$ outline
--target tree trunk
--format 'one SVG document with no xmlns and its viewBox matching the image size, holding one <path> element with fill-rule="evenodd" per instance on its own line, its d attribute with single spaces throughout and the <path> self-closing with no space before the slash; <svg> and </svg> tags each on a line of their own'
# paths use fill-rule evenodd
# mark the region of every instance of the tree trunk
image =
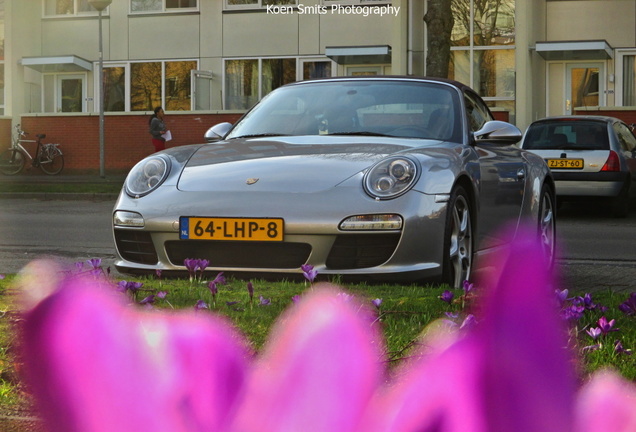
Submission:
<svg viewBox="0 0 636 432">
<path fill-rule="evenodd" d="M 453 27 L 453 17 L 451 9 L 451 0 L 427 0 L 427 11 L 424 17 L 427 27 L 428 47 L 426 61 L 426 75 L 432 77 L 447 78 L 449 69 L 451 41 L 451 35 Z"/>
</svg>

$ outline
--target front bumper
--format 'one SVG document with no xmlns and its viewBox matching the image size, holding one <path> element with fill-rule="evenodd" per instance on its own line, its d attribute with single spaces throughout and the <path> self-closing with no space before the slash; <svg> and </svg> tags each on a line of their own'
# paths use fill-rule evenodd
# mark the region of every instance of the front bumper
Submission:
<svg viewBox="0 0 636 432">
<path fill-rule="evenodd" d="M 619 195 L 623 188 L 627 178 L 627 174 L 623 172 L 608 172 L 586 173 L 567 172 L 565 173 L 552 171 L 555 182 L 556 192 L 558 196 L 576 196 L 605 197 L 614 197 Z"/>
<path fill-rule="evenodd" d="M 199 192 L 182 192 L 172 186 L 163 188 L 137 200 L 122 194 L 114 210 L 134 211 L 144 216 L 144 228 L 126 227 L 114 227 L 114 234 L 118 258 L 115 265 L 119 271 L 127 273 L 151 273 L 158 269 L 164 272 L 185 273 L 186 269 L 183 263 L 185 258 L 207 259 L 210 263 L 207 271 L 280 275 L 302 275 L 301 265 L 310 264 L 322 275 L 363 276 L 367 278 L 396 280 L 434 279 L 441 275 L 446 202 L 436 202 L 435 196 L 412 191 L 394 200 L 378 201 L 345 187 L 341 187 L 309 196 L 293 197 L 289 194 L 265 194 L 257 196 L 242 197 L 238 194 L 216 194 L 213 200 L 207 194 Z M 285 239 L 281 242 L 220 241 L 216 240 L 179 240 L 179 217 L 186 215 L 229 217 L 282 217 L 285 221 Z M 404 220 L 402 230 L 364 231 L 343 231 L 337 227 L 345 218 L 356 215 L 385 213 L 400 214 Z M 335 203 L 347 203 L 346 207 Z"/>
</svg>

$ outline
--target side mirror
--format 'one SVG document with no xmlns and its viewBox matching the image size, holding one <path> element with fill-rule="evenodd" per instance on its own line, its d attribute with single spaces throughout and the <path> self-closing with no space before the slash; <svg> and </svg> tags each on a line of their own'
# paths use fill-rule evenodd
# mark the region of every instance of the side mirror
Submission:
<svg viewBox="0 0 636 432">
<path fill-rule="evenodd" d="M 233 126 L 232 124 L 227 122 L 223 122 L 215 125 L 208 129 L 204 135 L 206 142 L 210 143 L 218 141 L 224 138 Z"/>
<path fill-rule="evenodd" d="M 490 121 L 485 123 L 483 127 L 478 131 L 474 132 L 474 137 L 476 142 L 486 142 L 496 144 L 512 145 L 518 142 L 522 139 L 522 133 L 518 128 L 511 124 L 501 121 Z"/>
</svg>

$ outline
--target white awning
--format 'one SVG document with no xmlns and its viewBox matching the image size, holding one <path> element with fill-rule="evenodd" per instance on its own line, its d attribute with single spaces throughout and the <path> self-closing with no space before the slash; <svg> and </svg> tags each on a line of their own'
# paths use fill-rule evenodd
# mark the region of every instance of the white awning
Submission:
<svg viewBox="0 0 636 432">
<path fill-rule="evenodd" d="M 40 72 L 77 72 L 92 71 L 93 67 L 91 62 L 75 55 L 68 55 L 66 56 L 54 56 L 32 57 L 23 57 L 19 62 L 24 66 L 29 67 Z"/>
<path fill-rule="evenodd" d="M 543 42 L 537 42 L 535 48 L 537 53 L 546 60 L 604 60 L 613 58 L 613 49 L 605 40 L 594 40 L 592 41 L 565 41 Z"/>
<path fill-rule="evenodd" d="M 354 64 L 385 64 L 391 62 L 391 47 L 387 45 L 380 46 L 361 46 L 339 47 L 325 47 L 325 55 L 339 64 L 349 65 Z"/>
</svg>

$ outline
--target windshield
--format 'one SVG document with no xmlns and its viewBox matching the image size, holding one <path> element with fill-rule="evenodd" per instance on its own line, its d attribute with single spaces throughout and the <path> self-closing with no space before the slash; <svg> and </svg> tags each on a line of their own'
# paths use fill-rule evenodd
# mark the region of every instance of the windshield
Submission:
<svg viewBox="0 0 636 432">
<path fill-rule="evenodd" d="M 263 99 L 232 130 L 226 139 L 261 136 L 338 135 L 362 135 L 449 140 L 461 142 L 462 132 L 457 91 L 452 87 L 437 83 L 398 81 L 351 81 L 313 82 L 279 88 Z"/>
<path fill-rule="evenodd" d="M 554 121 L 545 121 L 533 124 L 529 129 L 524 143 L 523 148 L 527 149 L 584 150 L 605 150 L 609 149 L 608 133 L 607 124 L 603 122 L 596 121 L 566 120 L 556 120 Z"/>
</svg>

